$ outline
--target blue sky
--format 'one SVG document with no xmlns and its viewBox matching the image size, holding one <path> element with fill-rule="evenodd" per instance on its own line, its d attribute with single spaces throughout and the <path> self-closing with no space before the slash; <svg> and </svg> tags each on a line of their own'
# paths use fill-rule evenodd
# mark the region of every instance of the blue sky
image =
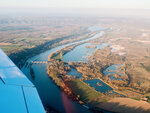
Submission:
<svg viewBox="0 0 150 113">
<path fill-rule="evenodd" d="M 0 0 L 0 8 L 111 8 L 134 9 L 150 9 L 150 0 Z"/>
</svg>

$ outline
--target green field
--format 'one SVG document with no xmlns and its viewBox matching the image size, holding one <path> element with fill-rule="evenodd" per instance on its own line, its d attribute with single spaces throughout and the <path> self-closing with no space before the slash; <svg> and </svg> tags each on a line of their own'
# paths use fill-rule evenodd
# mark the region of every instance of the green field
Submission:
<svg viewBox="0 0 150 113">
<path fill-rule="evenodd" d="M 56 53 L 55 55 L 54 53 L 51 59 L 53 59 L 61 61 L 62 60 L 62 56 L 61 53 Z"/>
<path fill-rule="evenodd" d="M 1 46 L 0 47 L 0 48 L 7 52 L 8 51 L 13 51 L 21 49 L 25 48 L 24 47 L 20 45 L 8 45 L 4 46 L 5 45 Z"/>
<path fill-rule="evenodd" d="M 146 71 L 150 72 L 150 66 L 143 66 L 143 67 Z"/>
<path fill-rule="evenodd" d="M 80 99 L 84 101 L 85 102 L 89 102 L 96 99 L 97 98 L 101 96 L 102 96 L 102 94 L 96 91 L 82 81 L 80 80 L 73 80 L 69 82 L 69 84 L 71 88 L 76 95 L 80 95 Z M 101 103 L 102 102 L 106 101 L 106 99 L 101 99 Z"/>
</svg>

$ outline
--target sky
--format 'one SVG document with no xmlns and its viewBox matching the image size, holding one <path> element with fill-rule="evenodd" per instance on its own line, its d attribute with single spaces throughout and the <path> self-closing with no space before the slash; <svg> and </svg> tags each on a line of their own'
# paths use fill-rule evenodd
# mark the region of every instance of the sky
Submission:
<svg viewBox="0 0 150 113">
<path fill-rule="evenodd" d="M 134 9 L 150 9 L 150 0 L 0 0 L 0 8 L 113 8 Z"/>
<path fill-rule="evenodd" d="M 7 12 L 21 12 L 19 13 L 26 12 L 45 13 L 49 11 L 50 13 L 54 13 L 54 14 L 62 12 L 68 14 L 90 14 L 94 15 L 101 14 L 113 15 L 117 14 L 124 15 L 122 14 L 131 15 L 150 16 L 150 0 L 0 0 L 0 14 L 3 13 L 5 14 Z M 50 10 L 47 10 L 48 9 Z"/>
</svg>

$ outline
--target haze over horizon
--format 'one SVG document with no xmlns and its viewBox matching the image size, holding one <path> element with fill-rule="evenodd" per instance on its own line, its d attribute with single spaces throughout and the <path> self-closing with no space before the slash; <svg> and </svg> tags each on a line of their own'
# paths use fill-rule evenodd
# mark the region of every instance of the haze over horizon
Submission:
<svg viewBox="0 0 150 113">
<path fill-rule="evenodd" d="M 32 14 L 32 13 L 37 14 L 48 14 L 61 15 L 59 14 L 66 15 L 86 15 L 99 16 L 97 15 L 111 16 L 111 15 L 115 16 L 119 15 L 124 16 L 139 16 L 150 17 L 149 11 L 150 9 L 150 0 L 24 0 L 26 1 L 18 0 L 0 0 L 0 14 L 8 14 L 8 13 L 12 14 L 16 13 Z"/>
<path fill-rule="evenodd" d="M 102 0 L 60 0 L 62 1 L 58 0 L 27 0 L 23 1 L 19 0 L 0 0 L 0 7 L 3 8 L 110 8 L 133 9 L 150 9 L 150 1 L 148 0 L 104 0 L 106 1 Z"/>
</svg>

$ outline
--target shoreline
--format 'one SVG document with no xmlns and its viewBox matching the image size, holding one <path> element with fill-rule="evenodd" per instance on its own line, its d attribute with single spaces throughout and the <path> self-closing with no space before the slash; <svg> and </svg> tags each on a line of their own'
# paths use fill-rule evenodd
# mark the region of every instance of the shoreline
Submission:
<svg viewBox="0 0 150 113">
<path fill-rule="evenodd" d="M 50 80 L 51 78 L 54 83 L 54 85 L 55 83 L 57 87 L 66 94 L 68 98 L 75 102 L 76 102 L 85 108 L 93 112 L 94 113 L 98 112 L 102 112 L 106 113 L 104 112 L 109 113 L 114 113 L 111 111 L 105 110 L 101 108 L 95 107 L 90 104 L 89 104 L 81 99 L 82 100 L 79 99 L 75 100 L 77 99 L 73 99 L 75 98 L 69 95 L 68 94 L 62 86 L 57 85 L 55 77 L 51 76 L 49 72 L 48 75 L 50 78 Z M 81 80 L 79 81 L 82 81 L 84 85 L 85 85 L 89 88 L 93 90 L 92 87 L 89 86 Z M 75 94 L 75 97 L 79 97 L 78 96 L 77 94 L 74 93 L 76 92 L 71 92 L 71 93 Z M 64 84 L 70 89 L 71 89 L 68 85 Z M 97 91 L 96 90 L 94 91 L 98 93 L 101 94 L 101 93 Z M 77 80 L 79 79 L 75 79 L 73 80 Z"/>
<path fill-rule="evenodd" d="M 57 51 L 56 52 L 49 55 L 48 59 L 54 59 L 52 57 L 56 54 L 58 54 L 62 52 L 62 55 L 64 55 L 71 51 L 77 46 L 82 45 L 80 44 L 84 44 L 85 43 L 81 43 L 77 44 L 74 44 L 61 49 Z M 125 96 L 126 96 L 126 95 L 118 91 L 116 91 L 116 88 L 112 85 L 104 81 L 102 78 L 98 77 L 93 79 L 99 79 L 100 80 L 105 84 L 112 88 L 114 92 L 119 93 L 117 94 L 121 94 Z M 108 66 L 107 66 L 105 67 L 110 67 Z M 64 60 L 63 62 L 65 63 Z M 68 50 L 68 48 L 69 48 L 69 49 Z M 67 61 L 67 63 L 68 63 L 68 62 Z"/>
<path fill-rule="evenodd" d="M 77 35 L 83 35 L 83 36 L 81 39 L 80 38 L 76 40 L 70 41 L 67 39 L 70 39 L 71 36 L 68 36 L 52 40 L 49 41 L 44 43 L 44 44 L 39 45 L 33 48 L 27 48 L 18 52 L 9 54 L 8 57 L 21 69 L 24 65 L 26 61 L 30 58 L 35 56 L 48 50 L 56 47 L 59 46 L 75 42 L 80 41 L 87 39 L 87 37 L 84 36 L 85 35 L 86 35 L 86 33 L 88 33 L 88 38 L 90 37 L 94 35 L 95 35 L 96 32 L 90 33 L 92 32 L 86 32 L 85 33 L 79 34 Z M 64 43 L 62 42 L 66 39 L 67 41 Z M 56 44 L 56 45 L 53 44 L 57 43 Z M 60 43 L 61 42 L 63 43 Z"/>
<path fill-rule="evenodd" d="M 81 39 L 80 42 L 85 42 L 89 40 L 90 40 L 91 34 L 93 38 L 95 35 L 96 34 L 97 34 L 95 31 L 94 33 L 90 33 L 90 35 L 88 35 L 88 39 L 86 36 L 86 39 Z M 98 36 L 103 33 L 101 31 Z M 78 45 L 78 40 L 77 40 L 73 42 L 77 42 Z M 63 43 L 62 45 L 64 45 Z M 93 37 L 93 35 L 94 35 L 94 36 Z M 96 35 L 96 36 L 97 36 L 98 35 Z M 69 41 L 69 43 L 70 43 L 70 42 Z M 72 43 L 72 42 L 71 41 L 71 43 Z M 58 46 L 58 45 L 57 44 L 57 46 Z M 57 84 L 57 86 L 58 86 L 58 85 Z"/>
</svg>

